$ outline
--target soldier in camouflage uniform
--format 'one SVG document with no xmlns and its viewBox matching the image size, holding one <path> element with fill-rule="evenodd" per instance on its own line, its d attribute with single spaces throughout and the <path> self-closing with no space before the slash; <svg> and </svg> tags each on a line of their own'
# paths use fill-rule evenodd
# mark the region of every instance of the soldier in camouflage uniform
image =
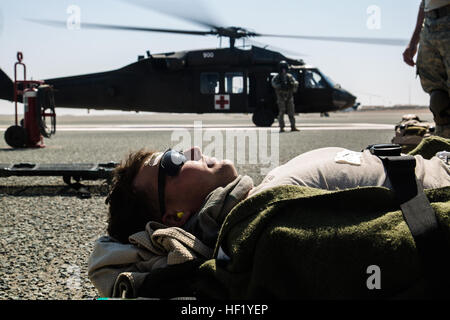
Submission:
<svg viewBox="0 0 450 320">
<path fill-rule="evenodd" d="M 278 120 L 280 128 L 280 132 L 284 132 L 284 115 L 287 111 L 291 126 L 291 131 L 299 131 L 295 125 L 295 110 L 293 94 L 297 91 L 298 87 L 298 83 L 295 79 L 291 74 L 287 72 L 289 67 L 286 61 L 281 61 L 279 64 L 279 74 L 275 76 L 272 80 L 272 85 L 275 90 L 277 97 L 277 102 L 279 111 L 278 116 Z"/>
<path fill-rule="evenodd" d="M 446 138 L 450 138 L 450 100 L 449 96 L 450 78 L 450 0 L 422 0 L 417 19 L 416 28 L 409 44 L 403 54 L 404 61 L 409 65 L 414 66 L 413 57 L 417 51 L 417 47 L 420 38 L 420 43 L 417 61 L 417 72 L 420 77 L 422 87 L 430 96 L 430 109 L 433 115 L 436 126 L 436 134 Z"/>
</svg>

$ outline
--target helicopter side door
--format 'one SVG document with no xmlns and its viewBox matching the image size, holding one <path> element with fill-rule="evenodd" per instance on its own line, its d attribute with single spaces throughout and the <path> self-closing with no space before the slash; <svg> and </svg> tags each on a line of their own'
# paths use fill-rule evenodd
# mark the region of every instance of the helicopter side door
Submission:
<svg viewBox="0 0 450 320">
<path fill-rule="evenodd" d="M 218 72 L 203 71 L 194 74 L 194 80 L 193 78 L 195 84 L 193 98 L 194 96 L 194 110 L 198 113 L 207 113 L 212 111 L 210 107 L 214 104 L 214 96 L 220 93 L 221 81 L 221 73 Z"/>
<path fill-rule="evenodd" d="M 296 112 L 308 113 L 329 111 L 333 104 L 332 101 L 332 95 L 333 89 L 317 69 L 298 69 L 295 75 L 299 83 L 299 87 L 294 97 L 296 106 Z"/>
<path fill-rule="evenodd" d="M 228 96 L 230 100 L 230 112 L 247 112 L 248 106 L 249 87 L 249 83 L 247 75 L 242 71 L 237 71 L 233 72 L 224 72 L 224 95 Z M 215 107 L 221 107 L 216 105 L 220 102 L 220 99 L 218 103 L 216 96 Z"/>
<path fill-rule="evenodd" d="M 271 84 L 272 75 L 265 71 L 260 72 L 253 72 L 249 74 L 248 81 L 249 90 L 248 107 L 248 112 L 251 113 L 258 109 L 269 109 L 275 112 L 277 111 L 276 100 L 276 96 Z"/>
<path fill-rule="evenodd" d="M 197 113 L 222 113 L 246 112 L 248 104 L 248 78 L 245 73 L 241 71 L 229 72 L 221 72 L 201 71 L 195 76 L 198 84 L 197 86 L 198 93 L 194 95 L 194 107 Z"/>
</svg>

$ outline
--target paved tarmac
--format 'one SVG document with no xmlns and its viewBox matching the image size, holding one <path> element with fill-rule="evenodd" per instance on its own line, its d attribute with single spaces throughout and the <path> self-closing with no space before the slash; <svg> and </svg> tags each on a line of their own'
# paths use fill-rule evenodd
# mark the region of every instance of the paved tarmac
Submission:
<svg viewBox="0 0 450 320">
<path fill-rule="evenodd" d="M 330 113 L 330 117 L 321 117 L 317 114 L 301 114 L 296 117 L 300 132 L 289 132 L 278 134 L 277 122 L 270 128 L 255 128 L 251 121 L 251 115 L 131 114 L 101 116 L 95 115 L 58 117 L 56 135 L 45 141 L 46 148 L 32 149 L 12 149 L 0 138 L 0 163 L 64 163 L 121 161 L 127 153 L 144 147 L 156 150 L 161 150 L 181 144 L 201 144 L 207 155 L 216 156 L 222 152 L 224 159 L 229 153 L 231 140 L 237 138 L 232 145 L 235 164 L 239 173 L 251 176 L 257 185 L 264 177 L 264 156 L 270 158 L 278 164 L 284 163 L 299 154 L 321 147 L 337 146 L 359 151 L 370 144 L 390 142 L 394 134 L 394 125 L 401 120 L 402 114 L 414 112 L 423 120 L 432 120 L 431 114 L 427 109 L 413 110 L 365 111 Z M 67 188 L 60 177 L 10 177 L 0 179 L 0 299 L 94 299 L 98 295 L 87 277 L 87 261 L 95 240 L 105 233 L 107 208 L 104 201 L 108 186 L 101 181 L 86 182 L 92 196 L 87 199 L 80 198 L 75 191 Z M 15 121 L 13 116 L 0 116 L 0 133 Z M 243 137 L 246 144 L 239 145 L 238 140 Z"/>
<path fill-rule="evenodd" d="M 121 115 L 100 116 L 96 115 L 57 117 L 57 133 L 50 139 L 45 139 L 46 148 L 14 150 L 7 145 L 4 140 L 0 138 L 0 163 L 9 162 L 41 162 L 45 163 L 66 162 L 92 162 L 119 161 L 130 151 L 145 147 L 152 149 L 165 149 L 176 144 L 181 139 L 176 136 L 187 130 L 192 136 L 192 143 L 200 141 L 193 141 L 194 129 L 201 130 L 204 137 L 201 142 L 208 145 L 207 137 L 219 131 L 225 138 L 226 132 L 246 135 L 253 130 L 265 131 L 267 136 L 278 131 L 277 122 L 270 128 L 256 128 L 251 121 L 251 115 L 229 114 L 174 114 L 141 114 L 125 113 Z M 317 148 L 331 146 L 339 146 L 355 150 L 360 150 L 369 144 L 391 142 L 394 126 L 401 118 L 402 114 L 412 111 L 417 113 L 421 119 L 428 120 L 432 119 L 429 111 L 425 109 L 411 110 L 348 112 L 330 113 L 330 117 L 321 117 L 317 114 L 302 114 L 297 116 L 297 125 L 302 131 L 297 133 L 287 132 L 279 135 L 279 150 L 280 162 L 285 162 L 295 155 Z M 14 122 L 14 116 L 0 116 L 0 133 Z"/>
</svg>

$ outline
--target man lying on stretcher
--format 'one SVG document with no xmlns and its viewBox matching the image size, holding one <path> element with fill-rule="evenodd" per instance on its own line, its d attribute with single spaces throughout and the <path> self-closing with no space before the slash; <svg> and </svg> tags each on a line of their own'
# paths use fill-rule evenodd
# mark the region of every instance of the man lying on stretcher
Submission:
<svg viewBox="0 0 450 320">
<path fill-rule="evenodd" d="M 368 151 L 356 152 L 334 147 L 318 149 L 300 155 L 271 171 L 258 186 L 254 186 L 251 177 L 238 175 L 233 163 L 227 160 L 220 161 L 203 155 L 199 148 L 194 147 L 183 152 L 170 150 L 163 152 L 154 152 L 142 150 L 132 154 L 115 170 L 112 189 L 106 201 L 109 205 L 108 237 L 102 237 L 97 241 L 89 262 L 89 277 L 102 296 L 111 296 L 115 279 L 120 272 L 151 270 L 169 265 L 168 259 L 175 258 L 163 254 L 180 243 L 190 248 L 193 255 L 208 256 L 208 248 L 213 249 L 222 223 L 228 213 L 238 203 L 267 189 L 282 185 L 296 185 L 331 190 L 370 186 L 381 186 L 392 188 L 381 160 Z M 450 186 L 450 167 L 437 157 L 427 160 L 420 156 L 416 156 L 416 176 L 425 189 Z M 143 229 L 150 233 L 151 240 L 142 240 Z M 151 235 L 158 229 L 163 230 L 156 238 Z M 183 253 L 180 257 L 182 263 Z"/>
</svg>

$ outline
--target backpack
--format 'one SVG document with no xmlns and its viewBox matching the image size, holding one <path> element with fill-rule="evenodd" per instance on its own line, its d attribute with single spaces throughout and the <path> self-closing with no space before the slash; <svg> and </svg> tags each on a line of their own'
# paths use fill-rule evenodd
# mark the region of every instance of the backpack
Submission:
<svg viewBox="0 0 450 320">
<path fill-rule="evenodd" d="M 434 124 L 426 121 L 422 121 L 417 115 L 413 114 L 404 114 L 400 122 L 395 125 L 395 135 L 391 141 L 392 143 L 399 144 L 402 148 L 405 153 L 410 151 L 413 149 L 425 138 L 432 136 L 435 130 Z"/>
</svg>

